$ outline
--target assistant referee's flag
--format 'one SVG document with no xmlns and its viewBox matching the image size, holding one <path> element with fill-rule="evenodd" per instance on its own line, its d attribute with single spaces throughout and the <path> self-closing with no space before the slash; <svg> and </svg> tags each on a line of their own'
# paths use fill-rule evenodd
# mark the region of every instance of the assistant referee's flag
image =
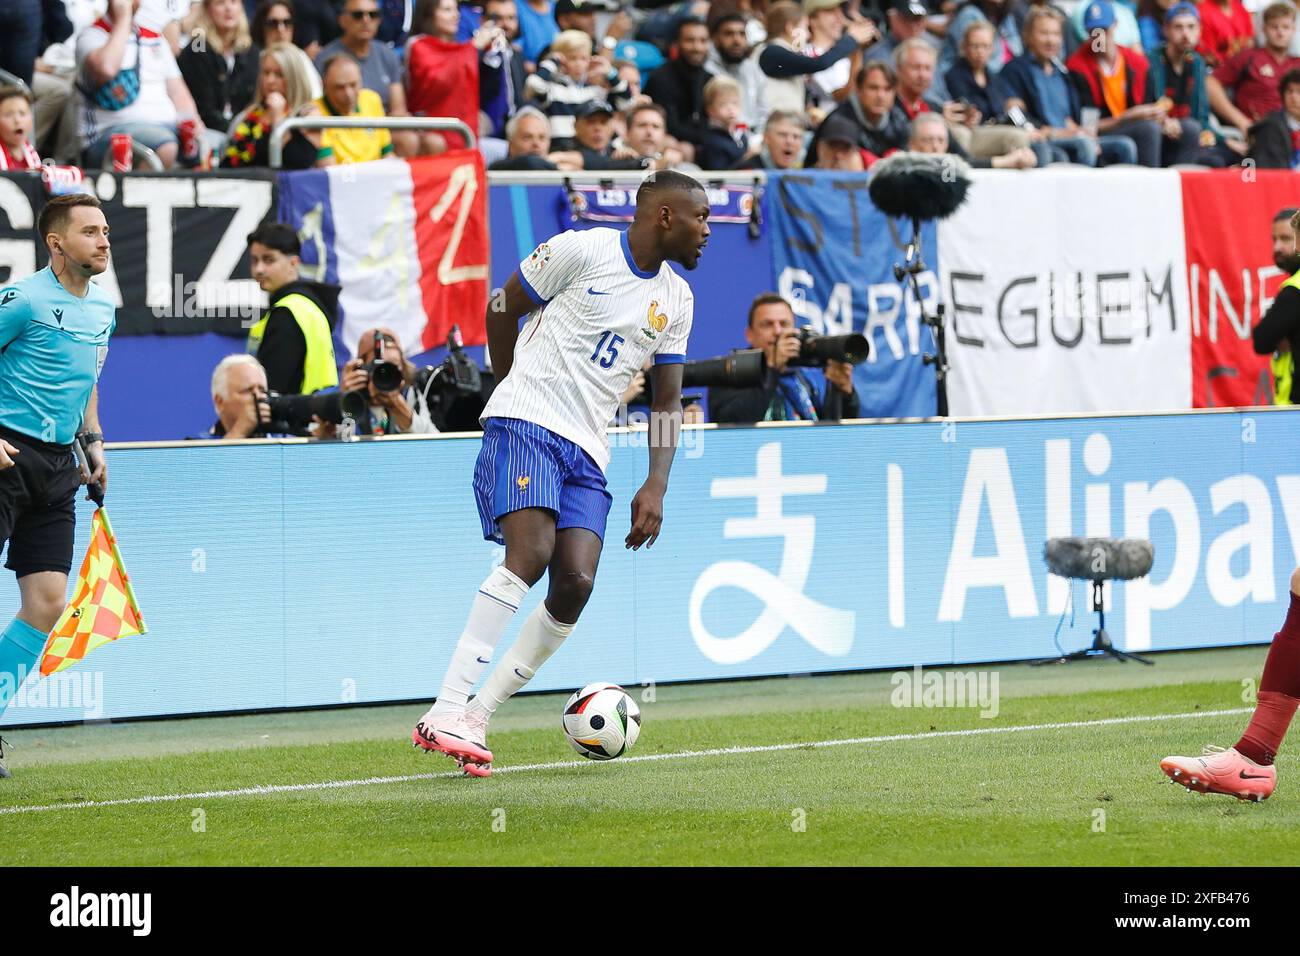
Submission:
<svg viewBox="0 0 1300 956">
<path fill-rule="evenodd" d="M 100 506 L 93 514 L 91 540 L 79 573 L 74 597 L 52 630 L 40 660 L 40 673 L 47 676 L 75 664 L 96 648 L 123 637 L 146 633 L 146 627 L 119 552 L 105 509 Z"/>
</svg>

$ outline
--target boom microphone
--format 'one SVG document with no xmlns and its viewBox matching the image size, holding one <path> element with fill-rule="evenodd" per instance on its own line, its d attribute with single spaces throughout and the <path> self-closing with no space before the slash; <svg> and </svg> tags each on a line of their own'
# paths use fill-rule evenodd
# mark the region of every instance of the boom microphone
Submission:
<svg viewBox="0 0 1300 956">
<path fill-rule="evenodd" d="M 1112 579 L 1130 580 L 1147 576 L 1153 564 L 1154 552 L 1152 542 L 1144 539 L 1119 539 L 1088 537 L 1061 537 L 1049 539 L 1044 546 L 1044 558 L 1050 571 L 1062 577 L 1096 581 Z"/>
<path fill-rule="evenodd" d="M 959 157 L 951 154 L 938 155 L 915 152 L 898 152 L 872 165 L 868 193 L 875 206 L 890 217 L 905 217 L 917 220 L 944 219 L 951 215 L 964 203 L 971 183 L 969 165 Z"/>
</svg>

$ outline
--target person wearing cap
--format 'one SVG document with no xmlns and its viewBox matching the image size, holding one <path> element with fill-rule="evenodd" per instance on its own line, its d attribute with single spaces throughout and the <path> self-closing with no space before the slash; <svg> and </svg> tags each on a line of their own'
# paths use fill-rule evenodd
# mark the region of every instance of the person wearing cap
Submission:
<svg viewBox="0 0 1300 956">
<path fill-rule="evenodd" d="M 1294 404 L 1298 396 L 1294 395 L 1295 366 L 1291 343 L 1300 340 L 1300 270 L 1300 259 L 1296 255 L 1296 230 L 1300 225 L 1300 210 L 1282 209 L 1273 219 L 1273 258 L 1279 270 L 1288 275 L 1269 308 L 1252 332 L 1253 347 L 1256 354 L 1271 355 L 1271 369 L 1274 386 L 1274 405 Z"/>
<path fill-rule="evenodd" d="M 1241 50 L 1219 65 L 1207 80 L 1207 91 L 1211 108 L 1221 119 L 1246 135 L 1252 125 L 1267 115 L 1278 111 L 1282 106 L 1278 83 L 1283 75 L 1300 66 L 1300 58 L 1291 55 L 1290 50 L 1296 27 L 1296 9 L 1289 1 L 1281 0 L 1269 4 L 1264 10 L 1262 16 L 1265 45 Z"/>
<path fill-rule="evenodd" d="M 1163 34 L 1166 41 L 1154 49 L 1149 59 L 1148 88 L 1148 101 L 1164 100 L 1170 104 L 1169 117 L 1194 120 L 1201 128 L 1199 148 L 1192 161 L 1199 165 L 1220 168 L 1237 164 L 1247 151 L 1247 143 L 1241 139 L 1227 140 L 1211 127 L 1207 85 L 1208 70 L 1204 59 L 1197 50 L 1200 37 L 1200 21 L 1198 9 L 1191 3 L 1181 0 L 1168 9 L 1164 15 Z"/>
<path fill-rule="evenodd" d="M 1199 147 L 1200 125 L 1192 120 L 1168 116 L 1170 104 L 1166 101 L 1147 102 L 1149 61 L 1139 51 L 1117 45 L 1114 37 L 1115 15 L 1112 0 L 1090 0 L 1083 21 L 1091 39 L 1079 46 L 1066 64 L 1079 91 L 1082 106 L 1090 106 L 1099 110 L 1098 133 L 1104 135 L 1127 138 L 1134 144 L 1138 164 L 1149 167 L 1193 162 Z"/>
<path fill-rule="evenodd" d="M 817 56 L 808 56 L 805 52 L 808 41 L 807 18 L 799 4 L 782 0 L 768 9 L 765 21 L 769 39 L 758 51 L 758 64 L 765 77 L 763 98 L 772 110 L 804 112 L 808 89 L 806 78 L 824 71 L 869 44 L 879 43 L 877 30 L 871 21 L 856 20 L 848 24 L 842 36 L 829 49 Z"/>
<path fill-rule="evenodd" d="M 1138 0 L 1137 9 L 1137 17 L 1142 49 L 1149 59 L 1155 55 L 1156 51 L 1164 42 L 1163 26 L 1166 21 L 1168 11 L 1174 6 L 1188 0 Z M 1197 19 L 1199 30 L 1199 13 Z"/>
<path fill-rule="evenodd" d="M 989 75 L 996 75 L 1007 62 L 1024 53 L 1022 29 L 1026 11 L 1024 5 L 1014 0 L 974 0 L 961 6 L 948 25 L 939 63 L 939 72 L 946 75 L 960 59 L 962 44 L 970 27 L 977 23 L 985 23 L 993 30 L 994 39 L 986 67 Z"/>
<path fill-rule="evenodd" d="M 862 52 L 859 46 L 850 56 L 839 59 L 825 69 L 809 76 L 808 82 L 811 105 L 824 113 L 833 109 L 852 94 L 852 79 L 861 64 Z M 849 21 L 842 9 L 842 0 L 803 0 L 803 10 L 807 18 L 810 39 L 806 51 L 808 55 L 816 57 L 832 49 L 845 34 Z M 878 31 L 872 21 L 857 17 L 864 25 L 864 35 L 869 35 L 873 43 L 878 36 Z"/>
<path fill-rule="evenodd" d="M 582 156 L 584 170 L 647 170 L 653 168 L 653 161 L 626 147 L 614 147 L 613 108 L 605 101 L 592 101 L 585 104 L 576 117 L 574 143 L 575 149 Z"/>
<path fill-rule="evenodd" d="M 1300 68 L 1286 73 L 1280 82 L 1282 109 L 1270 114 L 1251 127 L 1248 138 L 1249 146 L 1248 156 L 1260 168 L 1300 170 Z"/>
<path fill-rule="evenodd" d="M 880 158 L 857 145 L 857 132 L 852 122 L 845 116 L 833 116 L 824 121 L 815 145 L 816 153 L 815 168 L 842 171 L 863 171 Z"/>
<path fill-rule="evenodd" d="M 702 19 L 689 17 L 679 21 L 675 44 L 677 55 L 652 72 L 646 80 L 644 91 L 653 101 L 663 106 L 667 114 L 669 133 L 684 144 L 690 144 L 691 152 L 702 144 L 707 123 L 703 101 L 703 89 L 711 75 L 705 66 L 710 47 L 708 26 Z"/>
<path fill-rule="evenodd" d="M 815 165 L 819 157 L 818 142 L 828 133 L 853 128 L 856 146 L 868 153 L 865 164 L 869 167 L 874 161 L 906 147 L 908 135 L 908 118 L 896 102 L 897 80 L 893 70 L 887 62 L 867 61 L 857 73 L 854 95 L 834 110 L 817 129 L 804 160 L 806 166 Z"/>
<path fill-rule="evenodd" d="M 864 55 L 866 61 L 885 60 L 893 64 L 896 48 L 909 39 L 921 39 L 933 46 L 938 54 L 941 50 L 941 44 L 927 30 L 929 12 L 921 0 L 891 0 L 886 15 L 888 30 L 885 36 L 868 48 Z M 936 80 L 932 91 L 937 98 L 944 101 L 950 97 L 940 75 Z"/>
<path fill-rule="evenodd" d="M 1254 44 L 1254 25 L 1252 17 L 1240 0 L 1202 0 L 1199 6 L 1202 28 L 1201 44 L 1199 50 L 1213 69 L 1241 51 Z"/>
<path fill-rule="evenodd" d="M 1120 45 L 1139 51 L 1143 50 L 1142 37 L 1136 14 L 1130 0 L 1122 0 L 1115 4 L 1115 18 L 1116 42 Z M 1069 16 L 1071 40 L 1069 51 L 1073 53 L 1073 49 L 1090 37 L 1083 21 L 1089 3 L 1085 0 L 1080 0 L 1073 8 Z"/>
</svg>

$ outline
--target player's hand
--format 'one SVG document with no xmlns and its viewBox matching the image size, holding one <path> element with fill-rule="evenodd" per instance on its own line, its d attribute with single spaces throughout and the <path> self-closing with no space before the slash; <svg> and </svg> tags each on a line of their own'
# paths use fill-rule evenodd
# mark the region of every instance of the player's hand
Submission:
<svg viewBox="0 0 1300 956">
<path fill-rule="evenodd" d="M 662 522 L 663 502 L 663 491 L 647 482 L 638 491 L 631 504 L 632 527 L 625 540 L 625 547 L 637 551 L 643 544 L 647 547 L 651 547 L 658 536 Z"/>
<path fill-rule="evenodd" d="M 98 484 L 102 490 L 107 491 L 108 477 L 107 464 L 103 452 L 103 442 L 96 442 L 86 447 L 88 465 L 91 470 L 88 480 L 83 473 L 83 483 L 90 484 Z M 91 500 L 88 495 L 86 500 Z"/>
<path fill-rule="evenodd" d="M 20 450 L 6 441 L 0 438 L 0 472 L 17 464 L 12 457 L 20 454 Z"/>
<path fill-rule="evenodd" d="M 852 372 L 852 365 L 847 362 L 828 360 L 825 370 L 825 376 L 831 384 L 847 395 L 851 395 L 853 391 Z"/>
</svg>

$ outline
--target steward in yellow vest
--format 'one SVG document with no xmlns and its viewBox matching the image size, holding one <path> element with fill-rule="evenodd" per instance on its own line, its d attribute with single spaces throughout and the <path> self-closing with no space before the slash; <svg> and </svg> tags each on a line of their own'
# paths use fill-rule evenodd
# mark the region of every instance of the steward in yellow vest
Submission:
<svg viewBox="0 0 1300 956">
<path fill-rule="evenodd" d="M 339 382 L 332 335 L 337 319 L 338 286 L 300 278 L 300 240 L 291 226 L 277 223 L 265 223 L 248 236 L 251 274 L 269 298 L 270 308 L 249 331 L 247 351 L 255 356 L 265 369 L 269 390 L 283 394 L 308 393 L 337 386 Z"/>
<path fill-rule="evenodd" d="M 1300 344 L 1300 271 L 1284 281 L 1273 304 L 1252 332 L 1254 349 L 1257 354 L 1272 354 L 1271 367 L 1274 383 L 1274 405 L 1294 404 L 1293 384 L 1295 373 L 1294 348 Z"/>
</svg>

